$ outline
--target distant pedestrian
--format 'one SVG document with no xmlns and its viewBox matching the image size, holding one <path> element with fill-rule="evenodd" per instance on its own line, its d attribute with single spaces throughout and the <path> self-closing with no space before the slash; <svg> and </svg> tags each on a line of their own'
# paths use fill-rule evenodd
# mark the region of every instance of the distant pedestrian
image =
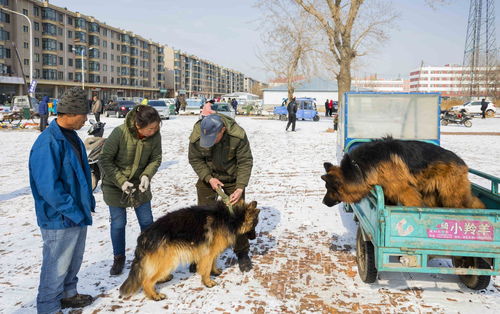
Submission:
<svg viewBox="0 0 500 314">
<path fill-rule="evenodd" d="M 96 95 L 94 96 L 93 97 L 92 112 L 97 122 L 100 122 L 100 115 L 102 111 L 103 108 L 101 100 L 98 99 L 97 95 Z"/>
<path fill-rule="evenodd" d="M 329 111 L 328 104 L 329 106 L 329 101 L 327 98 L 324 105 L 325 105 L 325 117 L 329 116 Z"/>
<path fill-rule="evenodd" d="M 288 122 L 286 127 L 286 131 L 288 131 L 288 129 L 290 126 L 291 124 L 292 128 L 292 131 L 295 131 L 296 119 L 296 114 L 298 107 L 297 109 L 296 99 L 297 98 L 293 97 L 291 102 L 289 103 L 287 107 L 288 115 Z"/>
<path fill-rule="evenodd" d="M 40 229 L 43 242 L 41 271 L 36 303 L 38 313 L 53 313 L 60 312 L 61 308 L 78 308 L 90 305 L 93 301 L 92 296 L 77 293 L 78 273 L 80 269 L 84 253 L 87 231 L 87 227 L 93 223 L 91 213 L 95 207 L 95 201 L 93 196 L 90 169 L 87 159 L 85 147 L 75 131 L 81 129 L 87 119 L 88 107 L 84 91 L 80 88 L 74 87 L 66 91 L 60 101 L 57 118 L 52 121 L 49 128 L 40 135 L 32 146 L 29 159 L 29 171 L 30 185 L 34 200 L 37 222 Z"/>
<path fill-rule="evenodd" d="M 127 207 L 134 208 L 141 231 L 145 230 L 153 221 L 151 206 L 152 195 L 150 185 L 151 180 L 159 168 L 162 159 L 161 136 L 159 131 L 161 119 L 157 111 L 149 105 L 137 105 L 127 115 L 125 121 L 121 126 L 115 128 L 106 140 L 100 156 L 100 160 L 104 174 L 102 187 L 104 202 L 109 206 L 110 216 L 110 230 L 114 259 L 113 264 L 110 270 L 110 275 L 115 276 L 122 273 L 125 261 L 125 230 L 127 223 Z"/>
<path fill-rule="evenodd" d="M 56 98 L 54 98 L 52 102 L 52 113 L 53 115 L 57 115 L 57 109 L 58 99 Z"/>
<path fill-rule="evenodd" d="M 237 101 L 234 97 L 231 102 L 231 104 L 235 112 L 236 114 L 237 112 L 238 103 Z"/>
<path fill-rule="evenodd" d="M 181 103 L 178 97 L 177 96 L 175 103 L 175 110 L 176 114 L 179 114 L 180 106 L 181 108 Z"/>
<path fill-rule="evenodd" d="M 486 110 L 488 106 L 488 104 L 485 100 L 485 98 L 483 98 L 481 102 L 481 109 L 482 115 L 482 119 L 485 119 L 486 117 Z"/>
<path fill-rule="evenodd" d="M 149 100 L 148 99 L 147 97 L 144 97 L 142 101 L 141 100 L 141 105 L 148 105 Z"/>
<path fill-rule="evenodd" d="M 333 112 L 333 100 L 331 99 L 328 104 L 329 114 L 329 116 L 332 116 Z"/>
<path fill-rule="evenodd" d="M 49 97 L 47 96 L 43 96 L 42 100 L 39 102 L 38 107 L 38 112 L 40 116 L 40 121 L 39 126 L 40 132 L 44 131 L 47 125 L 48 121 L 48 113 L 49 115 L 48 109 L 48 105 Z"/>
</svg>

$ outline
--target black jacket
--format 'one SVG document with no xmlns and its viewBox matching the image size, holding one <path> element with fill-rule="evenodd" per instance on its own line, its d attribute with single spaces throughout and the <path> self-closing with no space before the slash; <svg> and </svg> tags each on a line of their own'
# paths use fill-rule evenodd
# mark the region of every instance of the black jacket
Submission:
<svg viewBox="0 0 500 314">
<path fill-rule="evenodd" d="M 298 110 L 297 105 L 295 101 L 293 101 L 288 104 L 287 109 L 289 115 L 296 115 L 297 110 L 297 108 Z"/>
</svg>

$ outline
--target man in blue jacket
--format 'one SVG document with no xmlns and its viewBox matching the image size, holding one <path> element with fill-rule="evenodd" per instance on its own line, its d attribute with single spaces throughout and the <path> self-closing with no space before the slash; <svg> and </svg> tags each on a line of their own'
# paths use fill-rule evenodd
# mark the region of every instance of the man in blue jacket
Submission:
<svg viewBox="0 0 500 314">
<path fill-rule="evenodd" d="M 82 262 L 86 238 L 87 226 L 92 224 L 91 212 L 95 207 L 95 201 L 92 194 L 90 170 L 84 146 L 75 131 L 81 129 L 87 119 L 88 108 L 84 91 L 80 88 L 71 88 L 63 95 L 59 105 L 57 119 L 53 120 L 46 131 L 41 134 L 32 147 L 29 160 L 30 184 L 35 203 L 37 222 L 40 228 L 43 241 L 43 257 L 37 299 L 37 309 L 39 313 L 51 313 L 59 311 L 63 308 L 74 308 L 87 306 L 93 302 L 93 298 L 89 295 L 77 294 L 78 272 Z"/>
<path fill-rule="evenodd" d="M 48 105 L 49 97 L 47 96 L 43 96 L 42 100 L 39 102 L 38 107 L 38 112 L 40 116 L 40 121 L 39 125 L 40 133 L 44 131 L 47 125 L 48 119 Z"/>
</svg>

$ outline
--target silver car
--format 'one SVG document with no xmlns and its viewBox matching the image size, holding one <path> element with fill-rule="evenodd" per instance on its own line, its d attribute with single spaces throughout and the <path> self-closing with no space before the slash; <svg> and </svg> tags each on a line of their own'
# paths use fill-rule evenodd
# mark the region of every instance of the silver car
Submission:
<svg viewBox="0 0 500 314">
<path fill-rule="evenodd" d="M 153 107 L 157 110 L 159 114 L 161 119 L 169 119 L 170 117 L 170 110 L 165 101 L 161 100 L 149 100 L 147 104 Z"/>
</svg>

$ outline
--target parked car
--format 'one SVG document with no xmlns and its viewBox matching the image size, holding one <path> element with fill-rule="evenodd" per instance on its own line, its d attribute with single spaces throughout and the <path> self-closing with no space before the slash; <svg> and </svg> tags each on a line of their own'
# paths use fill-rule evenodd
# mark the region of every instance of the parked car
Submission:
<svg viewBox="0 0 500 314">
<path fill-rule="evenodd" d="M 236 114 L 233 107 L 228 103 L 222 102 L 217 102 L 211 105 L 212 110 L 213 110 L 217 113 L 228 116 L 229 117 L 235 119 Z"/>
<path fill-rule="evenodd" d="M 188 114 L 200 114 L 201 108 L 203 105 L 202 100 L 198 98 L 190 98 L 186 99 L 186 101 L 187 104 L 185 109 L 185 113 Z"/>
<path fill-rule="evenodd" d="M 112 115 L 116 116 L 117 118 L 124 117 L 125 117 L 128 112 L 134 107 L 137 105 L 135 102 L 129 101 L 118 101 L 110 104 L 105 105 L 104 112 L 104 116 L 108 117 Z"/>
<path fill-rule="evenodd" d="M 175 105 L 176 99 L 174 98 L 160 98 L 157 100 L 161 100 L 165 101 L 166 104 L 170 111 L 169 114 L 171 115 L 175 115 L 176 113 L 175 109 Z"/>
<path fill-rule="evenodd" d="M 466 103 L 462 105 L 452 107 L 451 110 L 459 112 L 464 110 L 466 113 L 474 115 L 480 115 L 482 114 L 481 107 L 481 100 L 475 100 Z M 497 110 L 495 106 L 492 102 L 488 101 L 487 102 L 488 105 L 486 111 L 486 116 L 489 117 L 493 117 L 495 114 Z"/>
<path fill-rule="evenodd" d="M 149 100 L 147 104 L 153 107 L 157 110 L 159 114 L 161 119 L 169 119 L 170 117 L 170 111 L 169 107 L 164 100 Z"/>
</svg>

